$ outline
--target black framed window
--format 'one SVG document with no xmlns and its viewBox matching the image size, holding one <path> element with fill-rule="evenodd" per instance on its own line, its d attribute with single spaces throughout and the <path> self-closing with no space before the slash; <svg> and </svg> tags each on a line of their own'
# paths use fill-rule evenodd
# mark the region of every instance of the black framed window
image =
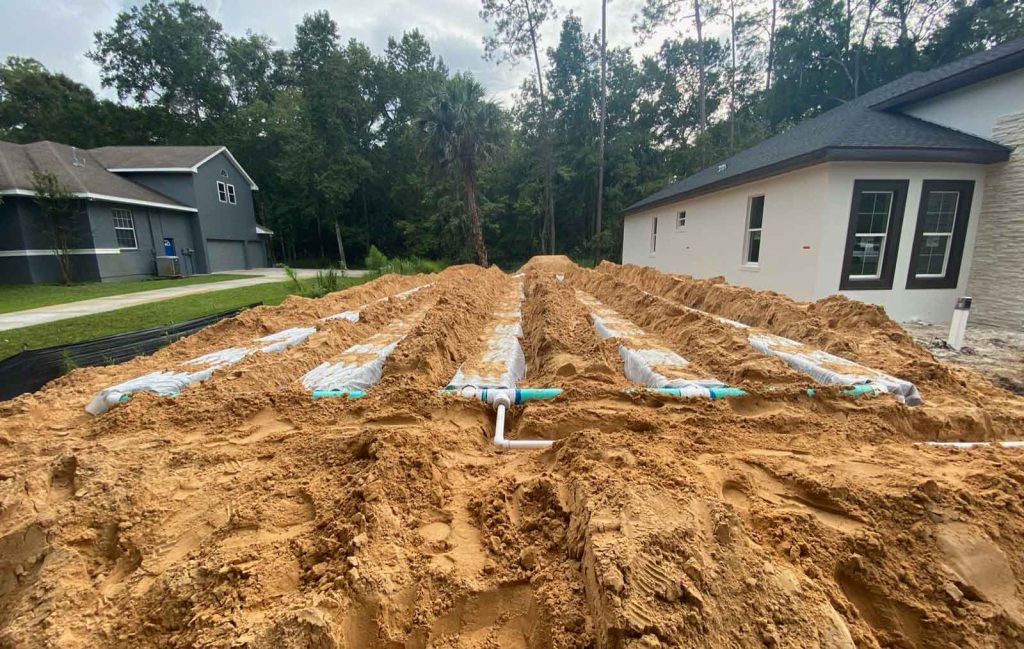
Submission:
<svg viewBox="0 0 1024 649">
<path fill-rule="evenodd" d="M 744 243 L 744 253 L 743 264 L 753 266 L 759 265 L 760 250 L 762 237 L 765 196 L 752 196 L 748 201 L 748 209 L 746 229 Z"/>
<path fill-rule="evenodd" d="M 974 181 L 943 181 L 925 180 L 923 185 L 906 288 L 911 289 L 942 288 L 955 288 L 957 284 L 973 195 Z"/>
<path fill-rule="evenodd" d="M 899 241 L 909 180 L 856 180 L 854 186 L 840 286 L 840 290 L 877 289 L 887 290 L 892 288 Z"/>
</svg>

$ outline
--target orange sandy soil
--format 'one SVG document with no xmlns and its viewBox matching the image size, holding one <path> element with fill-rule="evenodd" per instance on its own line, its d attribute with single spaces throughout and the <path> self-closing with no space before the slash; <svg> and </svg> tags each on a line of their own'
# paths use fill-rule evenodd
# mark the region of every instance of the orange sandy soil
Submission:
<svg viewBox="0 0 1024 649">
<path fill-rule="evenodd" d="M 549 451 L 498 452 L 489 442 L 494 413 L 484 404 L 437 393 L 461 364 L 479 356 L 497 307 L 518 281 L 495 268 L 455 267 L 433 276 L 387 277 L 315 300 L 291 298 L 279 307 L 254 309 L 157 352 L 118 366 L 77 370 L 34 393 L 0 404 L 0 647 L 802 647 L 1024 647 L 1024 516 L 1024 451 L 987 448 L 963 451 L 916 447 L 914 441 L 1024 438 L 1024 399 L 995 388 L 974 371 L 938 362 L 877 308 L 836 297 L 805 305 L 779 295 L 609 263 L 590 271 L 550 256 L 524 266 L 523 344 L 530 373 L 521 385 L 564 387 L 561 398 L 512 408 L 507 436 L 558 439 Z M 583 289 L 707 373 L 751 391 L 748 397 L 713 402 L 629 395 L 615 343 L 598 339 L 574 291 Z M 747 346 L 744 333 L 682 307 L 693 307 L 801 341 L 917 383 L 926 404 L 911 409 L 888 397 L 852 399 L 826 389 L 808 398 L 809 379 Z M 99 389 L 199 355 L 369 303 L 359 323 L 325 322 L 310 340 L 281 354 L 256 354 L 172 399 L 143 394 L 97 418 L 82 409 Z M 303 373 L 408 314 L 426 314 L 386 362 L 383 381 L 364 398 L 312 400 L 297 380 Z M 407 300 L 375 300 L 433 281 Z"/>
</svg>

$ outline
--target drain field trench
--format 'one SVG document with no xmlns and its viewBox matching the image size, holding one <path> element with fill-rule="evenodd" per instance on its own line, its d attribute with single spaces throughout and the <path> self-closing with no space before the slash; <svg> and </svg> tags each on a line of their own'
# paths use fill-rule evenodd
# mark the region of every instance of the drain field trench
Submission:
<svg viewBox="0 0 1024 649">
<path fill-rule="evenodd" d="M 458 265 L 430 275 L 388 276 L 314 300 L 292 297 L 278 307 L 252 309 L 147 356 L 116 366 L 79 369 L 35 392 L 0 404 L 0 645 L 35 647 L 503 647 L 1017 647 L 1024 634 L 1024 476 L 1024 451 L 1012 445 L 937 446 L 925 442 L 997 442 L 1017 440 L 1024 429 L 1024 401 L 968 370 L 937 361 L 875 308 L 836 298 L 811 304 L 709 281 L 607 263 L 587 270 L 562 257 L 536 257 L 515 273 Z M 171 392 L 128 381 L 184 370 L 209 369 Z M 498 405 L 506 411 L 505 439 L 543 441 L 542 449 L 493 444 Z M 803 354 L 850 381 L 831 383 L 792 358 Z M 88 413 L 85 405 L 111 389 L 105 412 Z"/>
</svg>

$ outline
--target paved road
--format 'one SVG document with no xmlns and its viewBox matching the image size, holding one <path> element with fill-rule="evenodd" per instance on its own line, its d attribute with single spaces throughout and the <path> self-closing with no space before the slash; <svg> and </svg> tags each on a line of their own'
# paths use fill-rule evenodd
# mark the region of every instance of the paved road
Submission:
<svg viewBox="0 0 1024 649">
<path fill-rule="evenodd" d="M 230 280 L 206 284 L 190 285 L 104 297 L 0 314 L 0 331 L 31 326 L 87 315 L 106 312 L 128 307 L 186 296 L 268 283 L 285 281 L 286 277 L 282 269 L 276 268 L 266 268 L 241 271 L 231 271 L 231 274 L 253 275 L 251 278 Z M 296 270 L 300 277 L 307 278 L 316 276 L 316 270 Z M 348 276 L 358 277 L 364 275 L 366 271 L 353 270 L 348 272 Z"/>
</svg>

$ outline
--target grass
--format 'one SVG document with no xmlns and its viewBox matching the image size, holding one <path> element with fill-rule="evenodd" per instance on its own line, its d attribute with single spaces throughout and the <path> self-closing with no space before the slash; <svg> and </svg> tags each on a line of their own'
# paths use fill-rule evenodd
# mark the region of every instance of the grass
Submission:
<svg viewBox="0 0 1024 649">
<path fill-rule="evenodd" d="M 44 284 L 22 285 L 0 285 L 0 313 L 5 313 L 46 306 L 102 297 L 199 284 L 205 284 L 254 277 L 250 275 L 217 274 L 215 275 L 201 275 L 178 279 L 148 280 L 121 282 L 100 282 L 73 284 L 69 286 Z"/>
<path fill-rule="evenodd" d="M 277 305 L 296 291 L 293 282 L 278 282 L 188 296 L 91 315 L 0 332 L 0 360 L 24 349 L 33 349 L 69 343 L 146 328 L 175 323 L 235 308 L 262 301 L 266 305 Z M 343 278 L 339 290 L 364 281 L 356 278 Z M 315 279 L 300 280 L 302 288 L 307 291 L 315 285 Z"/>
</svg>

